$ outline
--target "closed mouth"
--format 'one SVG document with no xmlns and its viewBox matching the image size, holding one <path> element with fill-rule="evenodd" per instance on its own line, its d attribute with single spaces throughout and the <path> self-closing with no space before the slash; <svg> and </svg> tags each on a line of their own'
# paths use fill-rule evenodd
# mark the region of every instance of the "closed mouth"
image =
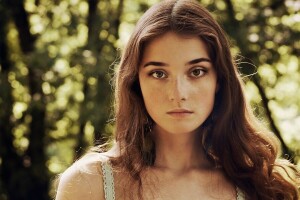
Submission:
<svg viewBox="0 0 300 200">
<path fill-rule="evenodd" d="M 175 114 L 192 114 L 193 112 L 189 110 L 183 109 L 175 109 L 168 111 L 167 114 L 172 114 L 170 115 Z"/>
</svg>

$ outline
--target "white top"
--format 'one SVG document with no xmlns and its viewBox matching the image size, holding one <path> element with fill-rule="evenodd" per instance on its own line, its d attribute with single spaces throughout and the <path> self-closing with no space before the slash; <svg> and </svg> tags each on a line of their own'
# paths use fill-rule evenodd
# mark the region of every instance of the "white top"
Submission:
<svg viewBox="0 0 300 200">
<path fill-rule="evenodd" d="M 105 200 L 115 200 L 114 180 L 113 176 L 113 172 L 111 167 L 108 160 L 108 162 L 102 162 L 101 164 L 103 176 L 103 184 L 105 196 Z M 245 200 L 245 196 L 243 192 L 238 188 L 237 189 L 237 200 Z"/>
<path fill-rule="evenodd" d="M 80 200 L 84 199 L 93 200 L 99 200 L 103 199 L 108 200 L 115 200 L 115 189 L 113 171 L 109 161 L 108 157 L 98 153 L 89 153 L 82 158 L 76 162 L 61 175 L 56 195 L 56 200 Z M 246 199 L 244 194 L 241 190 L 237 188 L 237 195 L 236 200 L 244 200 Z"/>
</svg>

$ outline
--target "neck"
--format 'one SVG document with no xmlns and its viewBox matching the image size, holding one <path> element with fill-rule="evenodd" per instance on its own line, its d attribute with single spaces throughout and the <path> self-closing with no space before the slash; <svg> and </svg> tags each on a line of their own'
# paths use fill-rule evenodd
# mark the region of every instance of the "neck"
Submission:
<svg viewBox="0 0 300 200">
<path fill-rule="evenodd" d="M 207 168 L 211 167 L 210 162 L 207 160 L 202 147 L 200 133 L 195 132 L 189 133 L 169 133 L 159 129 L 155 127 L 154 130 L 156 150 L 156 159 L 154 165 L 159 168 L 168 169 L 174 171 L 185 171 L 191 169 Z"/>
</svg>

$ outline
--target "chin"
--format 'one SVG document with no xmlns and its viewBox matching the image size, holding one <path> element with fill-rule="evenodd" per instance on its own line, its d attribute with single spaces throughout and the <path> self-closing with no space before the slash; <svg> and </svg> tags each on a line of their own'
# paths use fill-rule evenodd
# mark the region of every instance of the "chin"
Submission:
<svg viewBox="0 0 300 200">
<path fill-rule="evenodd" d="M 177 135 L 180 134 L 184 134 L 195 133 L 201 125 L 201 123 L 199 126 L 195 126 L 187 125 L 185 126 L 177 124 L 175 124 L 171 126 L 161 127 L 157 126 L 156 132 L 165 132 L 171 134 Z"/>
</svg>

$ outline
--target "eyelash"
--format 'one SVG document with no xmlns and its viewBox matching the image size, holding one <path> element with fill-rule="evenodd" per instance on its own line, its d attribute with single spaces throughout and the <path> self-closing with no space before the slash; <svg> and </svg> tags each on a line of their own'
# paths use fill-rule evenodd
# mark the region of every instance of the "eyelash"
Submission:
<svg viewBox="0 0 300 200">
<path fill-rule="evenodd" d="M 207 73 L 207 69 L 206 69 L 202 67 L 197 67 L 193 68 L 193 69 L 189 71 L 190 75 L 190 77 L 195 78 L 201 77 Z M 151 77 L 158 79 L 163 79 L 167 77 L 166 71 L 165 73 L 163 70 L 154 70 L 150 72 L 149 75 L 149 76 L 153 76 Z M 200 75 L 193 75 L 192 73 L 196 71 L 197 70 L 201 71 L 200 72 Z M 156 77 L 153 75 L 158 73 L 163 73 L 161 74 L 162 76 L 160 77 Z"/>
<path fill-rule="evenodd" d="M 193 68 L 190 72 L 191 76 L 195 78 L 200 77 L 201 77 L 207 73 L 207 69 L 206 69 L 202 67 L 197 67 Z M 199 70 L 200 71 L 200 75 L 195 75 L 197 76 L 192 75 L 192 72 L 195 72 L 195 70 Z"/>
<path fill-rule="evenodd" d="M 154 70 L 154 71 L 152 71 L 149 73 L 149 76 L 152 76 L 153 78 L 156 78 L 156 79 L 162 79 L 162 77 L 159 78 L 159 77 L 155 77 L 154 74 L 157 74 L 157 73 L 163 73 L 164 76 L 167 76 L 166 73 L 163 71 L 162 70 Z M 165 78 L 165 77 L 164 78 Z"/>
</svg>

